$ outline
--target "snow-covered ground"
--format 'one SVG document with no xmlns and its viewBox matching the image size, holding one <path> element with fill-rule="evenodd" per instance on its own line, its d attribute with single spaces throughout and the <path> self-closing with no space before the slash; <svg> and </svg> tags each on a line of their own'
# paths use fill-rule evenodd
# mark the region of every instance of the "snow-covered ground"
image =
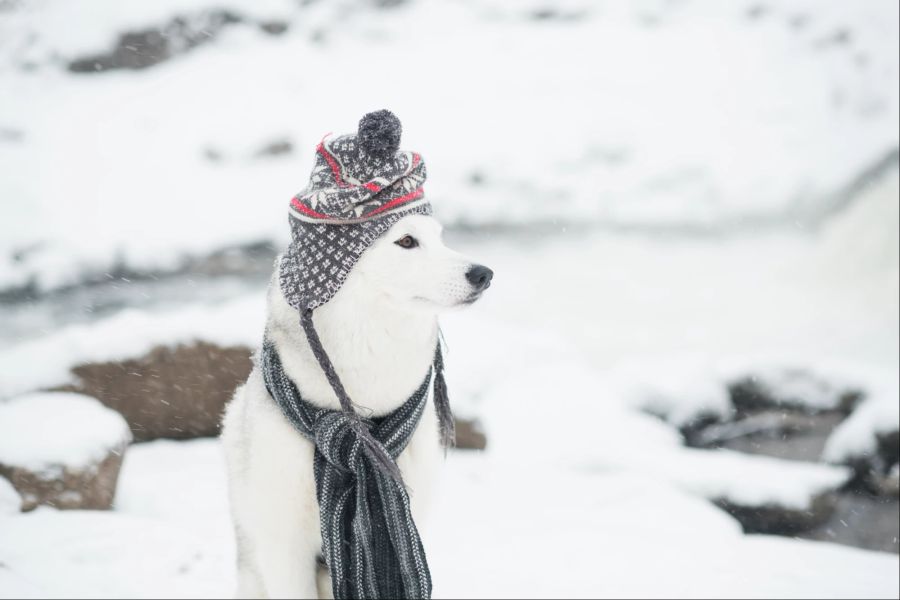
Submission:
<svg viewBox="0 0 900 600">
<path fill-rule="evenodd" d="M 885 160 L 898 146 L 898 6 L 891 0 L 792 0 L 775 3 L 660 0 L 546 3 L 510 0 L 410 1 L 388 9 L 364 0 L 303 3 L 284 1 L 170 0 L 127 6 L 115 1 L 34 0 L 11 3 L 0 15 L 0 194 L 8 208 L 0 221 L 0 289 L 28 285 L 47 290 L 118 268 L 166 270 L 217 248 L 286 238 L 285 211 L 289 197 L 304 186 L 314 146 L 325 133 L 353 131 L 362 113 L 387 105 L 405 120 L 405 144 L 423 153 L 429 163 L 429 193 L 446 222 L 461 225 L 556 224 L 730 230 L 813 225 L 845 200 L 841 191 L 869 168 Z M 119 33 L 164 26 L 178 15 L 189 21 L 211 8 L 225 8 L 245 21 L 222 28 L 211 41 L 145 70 L 73 75 L 65 66 L 74 60 L 111 51 Z M 280 37 L 261 32 L 258 22 L 280 18 L 290 28 Z M 282 140 L 293 144 L 294 153 L 260 157 L 263 147 Z"/>
<path fill-rule="evenodd" d="M 536 597 L 670 597 L 889 598 L 898 596 L 897 557 L 818 543 L 743 535 L 735 521 L 706 502 L 648 475 L 610 468 L 579 472 L 562 466 L 536 474 L 529 461 L 453 453 L 447 460 L 444 479 L 432 516 L 423 529 L 438 598 Z M 126 459 L 115 512 L 60 512 L 44 508 L 23 516 L 0 516 L 0 597 L 37 597 L 229 597 L 233 583 L 233 547 L 226 503 L 222 457 L 217 441 L 155 442 L 132 447 Z M 504 446 L 509 440 L 499 436 L 493 443 Z"/>
</svg>

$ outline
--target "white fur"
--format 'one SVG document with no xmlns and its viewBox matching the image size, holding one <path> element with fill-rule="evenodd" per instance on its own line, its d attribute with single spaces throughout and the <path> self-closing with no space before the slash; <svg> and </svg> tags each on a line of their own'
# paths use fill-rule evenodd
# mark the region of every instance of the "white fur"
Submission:
<svg viewBox="0 0 900 600">
<path fill-rule="evenodd" d="M 439 224 L 430 217 L 418 215 L 403 218 L 365 252 L 337 294 L 329 302 L 314 311 L 314 325 L 352 401 L 375 415 L 386 414 L 403 403 L 420 384 L 432 361 L 438 333 L 437 314 L 443 309 L 468 303 L 477 297 L 464 275 L 474 263 L 442 245 Z M 231 506 L 238 546 L 238 598 L 305 598 L 330 597 L 331 585 L 327 574 L 317 573 L 316 557 L 322 547 L 313 473 L 313 446 L 291 426 L 267 392 L 259 369 L 255 367 L 245 384 L 237 390 L 225 416 L 222 437 L 229 477 Z M 279 288 L 277 270 L 269 286 L 267 334 L 276 346 L 285 369 L 305 399 L 317 405 L 338 409 L 337 399 L 308 345 L 296 311 L 287 304 Z M 410 493 L 413 517 L 421 529 L 430 486 L 440 454 L 434 407 L 430 401 L 417 431 L 397 462 Z M 403 249 L 394 242 L 408 234 L 419 241 L 418 248 Z"/>
</svg>

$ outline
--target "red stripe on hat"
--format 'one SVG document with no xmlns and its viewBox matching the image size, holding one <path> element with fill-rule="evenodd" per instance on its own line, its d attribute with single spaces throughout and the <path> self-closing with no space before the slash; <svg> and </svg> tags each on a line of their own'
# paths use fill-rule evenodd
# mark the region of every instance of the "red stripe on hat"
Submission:
<svg viewBox="0 0 900 600">
<path fill-rule="evenodd" d="M 331 168 L 336 184 L 340 187 L 347 187 L 350 185 L 342 179 L 340 172 L 340 168 L 333 156 L 325 149 L 324 142 L 321 142 L 317 147 L 317 151 L 322 155 Z"/>
<path fill-rule="evenodd" d="M 332 218 L 326 215 L 315 211 L 308 207 L 300 201 L 297 197 L 293 197 L 291 203 L 292 207 L 309 216 L 316 218 L 327 219 Z"/>
<path fill-rule="evenodd" d="M 367 217 L 372 216 L 393 208 L 399 205 L 422 197 L 424 193 L 422 186 L 412 192 L 394 199 L 367 214 Z"/>
<path fill-rule="evenodd" d="M 377 184 L 373 182 L 368 182 L 362 185 L 368 190 L 372 192 L 377 192 L 381 190 L 381 187 Z"/>
</svg>

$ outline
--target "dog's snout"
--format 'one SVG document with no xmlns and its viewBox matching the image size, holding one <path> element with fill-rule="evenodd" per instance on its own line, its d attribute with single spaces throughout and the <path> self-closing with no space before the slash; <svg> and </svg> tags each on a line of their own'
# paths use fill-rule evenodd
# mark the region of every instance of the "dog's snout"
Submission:
<svg viewBox="0 0 900 600">
<path fill-rule="evenodd" d="M 493 271 L 487 267 L 482 265 L 473 265 L 466 273 L 466 278 L 477 291 L 481 291 L 489 287 L 493 276 Z"/>
</svg>

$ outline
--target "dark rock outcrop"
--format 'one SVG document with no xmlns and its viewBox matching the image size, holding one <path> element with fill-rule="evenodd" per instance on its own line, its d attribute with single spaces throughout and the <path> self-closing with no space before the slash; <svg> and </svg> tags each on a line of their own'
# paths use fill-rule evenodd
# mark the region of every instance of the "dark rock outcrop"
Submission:
<svg viewBox="0 0 900 600">
<path fill-rule="evenodd" d="M 809 371 L 783 369 L 759 375 L 749 375 L 736 379 L 728 385 L 734 411 L 732 419 L 720 422 L 699 420 L 693 426 L 681 428 L 687 446 L 711 449 L 723 448 L 789 460 L 821 462 L 827 442 L 837 427 L 859 406 L 865 395 L 861 390 L 838 387 Z M 877 435 L 875 451 L 846 459 L 843 464 L 852 468 L 854 475 L 844 486 L 815 498 L 808 509 L 799 510 L 770 505 L 742 506 L 721 499 L 715 503 L 738 520 L 746 532 L 792 536 L 838 543 L 879 551 L 898 552 L 898 486 L 897 465 L 900 460 L 900 436 L 896 430 Z"/>
<path fill-rule="evenodd" d="M 814 498 L 810 505 L 804 509 L 791 508 L 773 505 L 751 506 L 743 506 L 724 499 L 717 500 L 715 504 L 727 512 L 740 522 L 746 533 L 770 534 L 792 536 L 809 531 L 828 522 L 835 510 L 836 504 L 836 495 L 827 493 Z"/>
<path fill-rule="evenodd" d="M 162 26 L 158 27 L 126 32 L 120 35 L 112 49 L 107 52 L 78 58 L 68 63 L 68 69 L 75 73 L 95 73 L 118 69 L 138 70 L 154 66 L 174 56 L 188 51 L 211 40 L 226 26 L 242 22 L 241 17 L 227 10 L 213 10 L 188 17 L 177 17 Z"/>
<path fill-rule="evenodd" d="M 853 411 L 862 397 L 860 390 L 850 389 L 836 389 L 826 381 L 810 372 L 798 369 L 784 369 L 778 372 L 763 375 L 752 375 L 732 381 L 728 386 L 732 403 L 739 416 L 751 414 L 772 409 L 786 409 L 807 414 L 816 414 L 824 412 L 838 412 L 846 415 Z M 820 398 L 827 398 L 828 402 L 822 402 Z M 819 406 L 828 406 L 828 408 L 816 408 Z"/>
</svg>

